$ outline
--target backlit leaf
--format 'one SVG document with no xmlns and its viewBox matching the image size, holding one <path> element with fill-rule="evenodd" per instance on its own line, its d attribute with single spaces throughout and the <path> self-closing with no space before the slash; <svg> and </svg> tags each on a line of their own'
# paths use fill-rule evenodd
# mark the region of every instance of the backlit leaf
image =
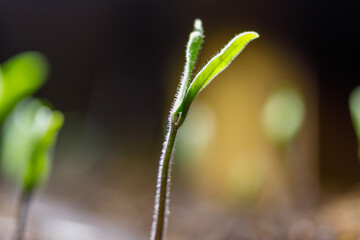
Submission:
<svg viewBox="0 0 360 240">
<path fill-rule="evenodd" d="M 41 54 L 37 52 L 24 52 L 9 59 L 0 66 L 0 123 L 5 116 L 15 105 L 18 102 L 22 99 L 29 96 L 42 86 L 48 74 L 48 64 L 46 58 Z"/>
<path fill-rule="evenodd" d="M 199 92 L 203 89 L 221 72 L 228 66 L 231 62 L 245 47 L 250 41 L 255 39 L 260 36 L 255 32 L 245 32 L 236 36 L 216 55 L 212 58 L 196 76 L 190 85 L 185 95 L 183 105 L 183 113 L 187 114 L 186 113 L 191 103 Z"/>
</svg>

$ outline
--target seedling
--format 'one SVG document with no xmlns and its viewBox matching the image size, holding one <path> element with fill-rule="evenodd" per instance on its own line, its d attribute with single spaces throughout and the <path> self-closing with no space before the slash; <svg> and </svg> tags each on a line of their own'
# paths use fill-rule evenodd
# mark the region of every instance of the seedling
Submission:
<svg viewBox="0 0 360 240">
<path fill-rule="evenodd" d="M 49 156 L 48 152 L 63 121 L 62 115 L 57 112 L 53 112 L 41 102 L 37 100 L 28 100 L 17 106 L 7 119 L 4 125 L 1 150 L 2 168 L 4 175 L 16 180 L 20 184 L 22 191 L 19 203 L 16 232 L 13 237 L 14 240 L 21 239 L 25 224 L 28 207 L 29 202 L 34 189 L 46 178 L 49 170 Z M 15 56 L 8 60 L 0 66 L 0 122 L 1 124 L 17 103 L 23 99 L 33 94 L 36 90 L 42 86 L 45 81 L 48 74 L 48 64 L 46 58 L 41 54 L 37 52 L 25 52 Z"/>
<path fill-rule="evenodd" d="M 237 35 L 217 54 L 202 68 L 192 81 L 191 80 L 196 60 L 204 37 L 202 24 L 201 20 L 197 19 L 194 22 L 194 29 L 190 34 L 186 49 L 186 59 L 183 74 L 180 81 L 177 93 L 175 97 L 173 105 L 168 118 L 168 126 L 159 163 L 157 186 L 155 201 L 153 221 L 151 235 L 151 240 L 160 240 L 164 239 L 167 218 L 169 211 L 169 202 L 171 175 L 171 165 L 174 145 L 177 133 L 186 118 L 190 106 L 197 95 L 202 90 L 222 71 L 228 66 L 231 62 L 244 48 L 250 41 L 260 36 L 255 32 L 245 32 Z"/>
<path fill-rule="evenodd" d="M 32 170 L 28 165 L 29 156 L 24 156 L 31 153 L 33 159 L 40 158 L 40 142 L 36 152 L 30 153 L 30 141 L 36 142 L 35 138 L 32 134 L 27 135 L 26 132 L 31 130 L 29 125 L 21 125 L 25 113 L 18 113 L 22 110 L 17 110 L 7 122 L 6 127 L 3 132 L 2 153 L 2 169 L 7 176 L 20 180 L 23 179 L 21 183 L 23 189 L 19 209 L 18 225 L 14 239 L 21 239 L 22 233 L 25 223 L 27 207 L 31 194 L 32 190 L 38 182 L 37 178 L 41 175 L 39 171 L 40 165 L 36 166 L 40 161 L 32 160 L 34 169 Z M 48 74 L 48 64 L 46 59 L 41 53 L 29 51 L 19 54 L 9 59 L 0 66 L 0 125 L 17 103 L 23 99 L 33 94 L 36 90 L 42 86 L 45 81 Z M 43 121 L 46 125 L 45 118 L 40 116 L 36 121 Z M 46 145 L 44 139 L 42 145 Z M 25 174 L 27 179 L 25 182 Z M 38 128 L 44 128 L 44 126 Z"/>
<path fill-rule="evenodd" d="M 4 119 L 5 117 L 18 102 L 34 93 L 37 89 L 41 87 L 45 81 L 48 74 L 48 65 L 44 56 L 37 52 L 24 52 L 9 59 L 0 66 L 0 124 Z"/>
<path fill-rule="evenodd" d="M 21 240 L 23 235 L 29 204 L 32 196 L 35 190 L 45 181 L 49 174 L 51 159 L 51 151 L 56 139 L 57 134 L 63 123 L 64 119 L 62 113 L 54 111 L 43 102 L 36 99 L 27 99 L 17 105 L 13 112 L 9 116 L 4 124 L 2 139 L 2 170 L 6 176 L 15 181 L 21 186 L 21 195 L 19 205 L 16 230 L 12 240 Z"/>
</svg>

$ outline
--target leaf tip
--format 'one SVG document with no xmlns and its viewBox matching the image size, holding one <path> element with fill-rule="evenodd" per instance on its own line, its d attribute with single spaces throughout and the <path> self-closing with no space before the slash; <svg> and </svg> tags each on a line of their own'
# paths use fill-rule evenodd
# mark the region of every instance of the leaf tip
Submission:
<svg viewBox="0 0 360 240">
<path fill-rule="evenodd" d="M 247 36 L 246 37 L 248 40 L 249 41 L 259 38 L 261 36 L 256 32 L 252 31 L 249 31 L 245 32 L 239 35 L 243 36 Z"/>
<path fill-rule="evenodd" d="M 202 33 L 204 32 L 203 27 L 203 25 L 201 19 L 198 19 L 198 18 L 194 20 L 194 31 L 198 31 L 198 32 Z"/>
<path fill-rule="evenodd" d="M 49 62 L 47 58 L 42 53 L 34 51 L 28 51 L 19 54 L 16 56 L 14 57 L 20 57 L 29 64 L 30 64 L 35 68 L 39 70 L 37 71 L 42 71 L 44 75 L 47 75 L 49 70 Z"/>
</svg>

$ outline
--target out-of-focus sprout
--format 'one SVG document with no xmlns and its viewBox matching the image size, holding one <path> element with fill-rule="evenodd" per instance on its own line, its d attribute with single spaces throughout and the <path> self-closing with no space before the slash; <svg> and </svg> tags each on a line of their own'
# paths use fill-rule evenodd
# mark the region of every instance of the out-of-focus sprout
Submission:
<svg viewBox="0 0 360 240">
<path fill-rule="evenodd" d="M 266 102 L 262 113 L 262 117 L 264 129 L 266 134 L 271 140 L 277 144 L 283 145 L 288 143 L 292 141 L 298 134 L 303 122 L 305 111 L 304 101 L 302 97 L 299 92 L 292 88 L 285 87 L 277 90 L 273 92 Z"/>
<path fill-rule="evenodd" d="M 24 98 L 33 94 L 37 89 L 43 85 L 48 74 L 48 64 L 46 58 L 41 54 L 37 52 L 28 52 L 21 53 L 9 59 L 0 66 L 0 123 L 4 118 L 16 104 L 18 102 Z"/>
<path fill-rule="evenodd" d="M 63 124 L 64 120 L 63 114 L 58 111 L 54 111 L 42 101 L 35 99 L 27 99 L 18 104 L 6 120 L 4 124 L 1 152 L 2 158 L 2 170 L 6 176 L 18 182 L 22 190 L 21 199 L 20 197 L 16 232 L 13 238 L 15 240 L 22 239 L 22 235 L 24 230 L 28 207 L 30 199 L 35 189 L 45 181 L 49 174 L 51 162 L 52 149 L 56 139 L 57 134 Z"/>
<path fill-rule="evenodd" d="M 360 142 L 360 86 L 358 86 L 351 92 L 349 102 L 350 111 L 354 128 L 358 139 Z"/>
<path fill-rule="evenodd" d="M 178 91 L 175 97 L 174 103 L 168 119 L 168 128 L 163 147 L 159 163 L 157 186 L 155 201 L 153 221 L 150 240 L 160 240 L 164 239 L 167 217 L 169 211 L 168 207 L 170 191 L 171 171 L 171 159 L 176 136 L 179 129 L 183 123 L 186 117 L 191 104 L 200 91 L 204 89 L 216 76 L 226 68 L 245 47 L 251 41 L 260 36 L 255 32 L 245 32 L 237 35 L 217 54 L 207 63 L 191 81 L 192 74 L 199 50 L 204 36 L 203 31 L 202 23 L 200 19 L 194 20 L 194 29 L 190 34 L 186 49 L 186 58 L 184 72 L 179 84 Z"/>
<path fill-rule="evenodd" d="M 360 86 L 358 86 L 352 91 L 350 95 L 349 104 L 352 121 L 354 128 L 358 141 L 359 144 L 360 142 Z M 360 159 L 360 146 L 358 152 Z"/>
</svg>

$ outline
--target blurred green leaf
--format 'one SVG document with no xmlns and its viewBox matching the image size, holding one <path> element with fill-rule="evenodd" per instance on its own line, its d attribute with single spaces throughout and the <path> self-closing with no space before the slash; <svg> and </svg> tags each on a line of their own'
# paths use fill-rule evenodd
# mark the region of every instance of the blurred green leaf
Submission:
<svg viewBox="0 0 360 240">
<path fill-rule="evenodd" d="M 350 111 L 354 128 L 358 139 L 360 142 L 360 86 L 358 86 L 351 92 L 349 102 Z"/>
<path fill-rule="evenodd" d="M 201 71 L 197 74 L 187 90 L 183 102 L 183 115 L 186 114 L 192 102 L 198 93 L 203 89 L 221 72 L 228 66 L 231 62 L 245 47 L 250 41 L 255 39 L 260 36 L 255 32 L 244 32 L 236 36 L 216 55 L 207 63 Z"/>
<path fill-rule="evenodd" d="M 0 68 L 0 123 L 4 118 L 15 105 L 18 102 L 24 98 L 29 96 L 42 86 L 48 74 L 48 64 L 46 58 L 41 54 L 37 52 L 24 52 L 13 57 L 5 62 Z"/>
<path fill-rule="evenodd" d="M 57 134 L 63 123 L 64 119 L 62 113 L 52 110 L 41 101 L 34 99 L 27 99 L 18 104 L 14 110 L 6 120 L 4 125 L 4 129 L 2 139 L 2 169 L 7 176 L 21 183 L 26 190 L 31 190 L 46 179 L 49 173 L 51 156 L 51 150 L 56 139 Z"/>
<path fill-rule="evenodd" d="M 272 93 L 266 102 L 265 106 L 263 110 L 263 114 L 262 118 L 265 131 L 269 138 L 273 141 L 277 143 L 284 144 L 288 143 L 296 137 L 301 127 L 303 120 L 305 112 L 305 108 L 303 99 L 299 92 L 294 89 L 290 88 L 281 88 Z"/>
</svg>

